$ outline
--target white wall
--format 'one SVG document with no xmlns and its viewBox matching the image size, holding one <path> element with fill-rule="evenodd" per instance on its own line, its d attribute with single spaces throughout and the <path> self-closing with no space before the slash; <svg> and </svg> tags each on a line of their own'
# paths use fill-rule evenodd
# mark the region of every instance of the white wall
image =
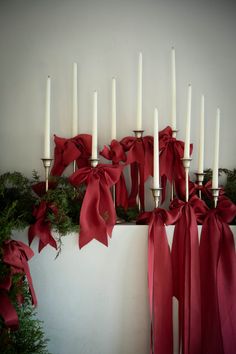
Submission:
<svg viewBox="0 0 236 354">
<path fill-rule="evenodd" d="M 179 138 L 183 138 L 186 109 L 187 85 L 191 81 L 193 89 L 192 142 L 197 142 L 201 92 L 206 95 L 207 136 L 206 149 L 206 168 L 212 165 L 213 126 L 217 105 L 222 111 L 220 160 L 223 167 L 235 168 L 235 157 L 233 153 L 236 125 L 235 121 L 236 103 L 235 97 L 236 59 L 235 32 L 236 34 L 235 7 L 233 1 L 135 0 L 39 0 L 0 0 L 0 164 L 1 172 L 18 170 L 30 176 L 33 169 L 43 172 L 40 159 L 42 155 L 45 90 L 46 77 L 49 73 L 52 78 L 52 133 L 67 137 L 71 135 L 72 91 L 72 61 L 78 61 L 79 89 L 79 124 L 80 132 L 91 132 L 92 108 L 92 91 L 97 88 L 99 95 L 99 147 L 110 141 L 110 121 L 111 77 L 116 75 L 118 82 L 118 138 L 128 135 L 135 128 L 137 69 L 138 51 L 143 50 L 144 76 L 143 120 L 146 133 L 152 133 L 153 107 L 158 106 L 161 118 L 160 128 L 165 127 L 170 121 L 170 49 L 173 44 L 176 48 L 177 63 L 178 117 Z M 191 165 L 194 172 L 196 166 L 196 158 Z"/>
</svg>

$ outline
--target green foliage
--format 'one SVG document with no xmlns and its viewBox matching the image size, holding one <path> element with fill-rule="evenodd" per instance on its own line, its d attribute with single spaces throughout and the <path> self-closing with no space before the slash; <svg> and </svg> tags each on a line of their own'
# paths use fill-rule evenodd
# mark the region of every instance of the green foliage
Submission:
<svg viewBox="0 0 236 354">
<path fill-rule="evenodd" d="M 139 214 L 139 212 L 138 207 L 135 207 L 129 208 L 126 210 L 121 207 L 116 208 L 117 216 L 124 220 L 126 222 L 134 222 L 137 218 Z"/>
</svg>

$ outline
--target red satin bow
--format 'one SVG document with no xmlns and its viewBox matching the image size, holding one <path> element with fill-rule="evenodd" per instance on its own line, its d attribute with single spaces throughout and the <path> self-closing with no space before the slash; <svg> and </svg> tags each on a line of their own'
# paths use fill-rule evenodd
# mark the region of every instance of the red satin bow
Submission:
<svg viewBox="0 0 236 354">
<path fill-rule="evenodd" d="M 114 205 L 111 194 L 110 187 L 115 184 L 119 180 L 122 170 L 122 166 L 99 164 L 96 168 L 88 167 L 82 168 L 76 171 L 69 179 L 72 184 L 76 186 L 86 182 L 87 185 L 86 192 L 84 197 L 80 215 L 80 226 L 79 247 L 81 248 L 91 241 L 93 239 L 95 239 L 107 246 L 108 242 L 107 235 L 111 236 L 112 230 L 116 221 L 116 214 Z"/>
<path fill-rule="evenodd" d="M 53 205 L 49 204 L 45 201 L 41 201 L 40 205 L 36 208 L 35 208 L 33 212 L 33 216 L 36 218 L 36 222 L 32 225 L 29 227 L 28 234 L 29 244 L 31 244 L 35 236 L 39 236 L 39 242 L 38 251 L 40 252 L 45 246 L 49 244 L 57 250 L 57 246 L 56 242 L 51 233 L 51 225 L 49 221 L 47 219 L 47 212 L 49 208 L 55 215 L 57 212 L 57 208 Z"/>
<path fill-rule="evenodd" d="M 8 277 L 1 283 L 0 284 L 0 315 L 3 319 L 6 326 L 13 329 L 17 329 L 19 325 L 17 312 L 12 304 L 8 295 L 8 293 L 11 287 L 12 282 L 10 277 Z"/>
<path fill-rule="evenodd" d="M 138 220 L 138 224 L 143 223 L 148 223 L 148 275 L 149 299 L 151 322 L 151 354 L 173 354 L 173 336 L 172 313 L 172 301 L 173 289 L 172 268 L 170 252 L 165 228 L 165 224 L 170 224 L 176 221 L 177 213 L 170 213 L 163 209 L 158 208 L 151 212 L 143 213 Z"/>
<path fill-rule="evenodd" d="M 123 147 L 118 141 L 114 140 L 111 141 L 110 147 L 104 146 L 104 148 L 100 153 L 102 156 L 109 160 L 111 160 L 114 165 L 119 165 L 120 162 L 126 162 L 126 155 L 124 151 Z M 121 206 L 125 209 L 127 209 L 128 205 L 128 194 L 127 190 L 124 175 L 122 171 L 119 181 L 116 183 L 115 188 L 115 201 L 117 206 Z"/>
<path fill-rule="evenodd" d="M 166 128 L 159 132 L 160 165 L 160 174 L 162 178 L 163 196 L 163 200 L 165 197 L 165 191 L 167 180 L 171 183 L 177 179 L 185 179 L 185 174 L 182 161 L 181 160 L 184 154 L 184 142 L 172 137 L 172 131 L 171 127 L 167 126 Z M 190 153 L 192 153 L 193 146 L 191 143 L 190 148 Z"/>
<path fill-rule="evenodd" d="M 199 247 L 197 221 L 195 209 L 200 215 L 202 211 L 206 211 L 206 207 L 203 201 L 202 201 L 195 196 L 187 203 L 178 200 L 174 200 L 170 207 L 179 209 L 179 218 L 176 224 L 175 228 L 171 254 L 173 267 L 174 294 L 179 302 L 179 344 L 180 342 L 179 353 L 182 347 L 182 354 L 197 354 L 201 353 L 201 316 L 200 275 L 199 252 Z"/>
<path fill-rule="evenodd" d="M 60 176 L 68 165 L 72 162 L 76 161 L 78 167 L 83 167 L 88 165 L 89 163 L 88 161 L 91 155 L 91 144 L 92 140 L 91 135 L 85 134 L 80 134 L 75 137 L 68 139 L 62 138 L 55 135 L 54 136 L 55 147 L 54 152 L 54 164 L 51 171 L 51 175 L 56 176 Z"/>
<path fill-rule="evenodd" d="M 34 252 L 32 251 L 30 247 L 29 247 L 21 241 L 9 240 L 4 243 L 3 248 L 3 262 L 11 266 L 11 273 L 14 274 L 19 274 L 17 273 L 25 274 L 27 278 L 32 299 L 33 306 L 37 304 L 37 301 L 35 293 L 29 268 L 28 261 L 34 256 Z"/>
<path fill-rule="evenodd" d="M 131 164 L 131 179 L 132 183 L 131 192 L 129 198 L 129 206 L 136 206 L 136 199 L 138 192 L 138 186 L 139 188 L 139 196 L 142 209 L 144 210 L 144 184 L 148 177 L 148 176 L 153 175 L 153 136 L 147 136 L 142 138 L 131 137 L 127 137 L 123 138 L 120 143 L 124 148 L 127 153 L 127 164 Z M 138 182 L 138 173 L 140 179 Z"/>
<path fill-rule="evenodd" d="M 219 200 L 217 207 L 209 211 L 202 228 L 200 247 L 201 280 L 202 296 L 202 325 L 203 341 L 202 352 L 208 354 L 234 354 L 236 349 L 236 304 L 235 300 L 236 294 L 236 260 L 234 240 L 233 235 L 228 224 L 236 215 L 236 205 L 223 196 Z"/>
</svg>

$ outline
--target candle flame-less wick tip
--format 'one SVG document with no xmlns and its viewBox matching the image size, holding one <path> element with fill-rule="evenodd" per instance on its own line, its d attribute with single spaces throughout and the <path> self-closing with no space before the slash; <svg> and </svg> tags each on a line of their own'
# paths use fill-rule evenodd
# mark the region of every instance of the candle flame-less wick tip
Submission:
<svg viewBox="0 0 236 354">
<path fill-rule="evenodd" d="M 175 49 L 175 47 L 173 46 L 171 48 L 173 52 Z"/>
</svg>

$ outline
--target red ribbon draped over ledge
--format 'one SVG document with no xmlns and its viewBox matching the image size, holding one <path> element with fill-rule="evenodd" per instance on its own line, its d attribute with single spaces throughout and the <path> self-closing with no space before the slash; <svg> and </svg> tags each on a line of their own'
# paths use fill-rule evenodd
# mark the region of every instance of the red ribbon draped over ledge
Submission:
<svg viewBox="0 0 236 354">
<path fill-rule="evenodd" d="M 10 289 L 12 284 L 11 277 L 7 277 L 4 281 L 5 282 L 0 283 L 0 315 L 3 319 L 6 326 L 13 329 L 17 329 L 19 324 L 18 321 L 18 316 L 16 311 L 14 307 L 11 302 L 10 297 L 9 299 L 8 293 Z"/>
<path fill-rule="evenodd" d="M 166 128 L 159 132 L 159 139 L 160 161 L 160 175 L 162 180 L 163 196 L 163 200 L 165 199 L 166 187 L 167 179 L 171 183 L 175 182 L 178 179 L 185 179 L 185 172 L 183 166 L 182 160 L 184 153 L 184 142 L 172 137 L 172 131 L 171 127 L 167 126 Z M 190 143 L 190 153 L 191 155 L 194 146 Z"/>
<path fill-rule="evenodd" d="M 147 136 L 142 138 L 131 137 L 127 137 L 123 138 L 120 142 L 124 149 L 127 153 L 127 159 L 126 164 L 130 164 L 131 172 L 131 183 L 132 181 L 131 191 L 129 197 L 129 206 L 132 207 L 136 205 L 136 197 L 139 192 L 140 203 L 143 210 L 144 210 L 144 184 L 148 177 L 153 175 L 153 136 Z"/>
<path fill-rule="evenodd" d="M 55 135 L 54 136 L 55 147 L 54 152 L 54 163 L 51 172 L 51 176 L 60 176 L 68 165 L 72 162 L 76 161 L 78 168 L 90 165 L 89 164 L 89 159 L 91 155 L 91 149 L 92 139 L 91 135 L 87 134 L 81 134 L 69 139 L 62 138 Z"/>
<path fill-rule="evenodd" d="M 202 352 L 205 354 L 234 354 L 236 350 L 236 260 L 234 240 L 233 235 L 228 224 L 236 216 L 236 205 L 226 198 L 222 196 L 219 200 L 217 208 L 209 210 L 202 228 L 200 247 L 201 282 L 202 296 L 202 324 L 203 342 Z"/>
<path fill-rule="evenodd" d="M 119 165 L 120 162 L 126 162 L 126 155 L 124 151 L 123 146 L 116 140 L 112 140 L 110 147 L 104 145 L 104 149 L 100 152 L 100 155 L 104 157 L 108 160 L 112 161 L 113 165 Z M 120 178 L 116 184 L 115 185 L 115 201 L 117 206 L 121 206 L 125 209 L 127 209 L 128 205 L 128 194 L 127 190 L 124 175 L 122 171 L 120 177 Z"/>
<path fill-rule="evenodd" d="M 179 218 L 176 224 L 174 232 L 171 256 L 172 258 L 174 290 L 174 296 L 179 300 L 179 351 L 183 354 L 201 354 L 201 304 L 200 281 L 200 270 L 199 245 L 197 223 L 197 218 L 201 219 L 203 214 L 206 213 L 207 208 L 204 202 L 195 196 L 193 196 L 188 203 L 176 199 L 171 204 L 170 209 L 178 208 L 179 212 Z"/>
<path fill-rule="evenodd" d="M 45 201 L 41 201 L 40 205 L 34 209 L 33 214 L 36 220 L 34 224 L 30 226 L 28 232 L 28 236 L 29 244 L 31 244 L 35 236 L 39 236 L 39 243 L 38 250 L 40 253 L 42 249 L 49 244 L 50 245 L 56 249 L 57 249 L 57 245 L 56 242 L 51 233 L 51 224 L 49 220 L 47 220 L 47 213 L 49 208 L 56 216 L 57 212 L 57 207 L 51 204 L 50 204 Z"/>
<path fill-rule="evenodd" d="M 142 224 L 144 223 L 149 225 L 148 232 L 148 277 L 149 299 L 151 322 L 151 354 L 173 354 L 173 335 L 172 312 L 173 281 L 172 276 L 172 267 L 170 251 L 165 228 L 165 224 L 170 224 L 175 222 L 179 211 L 176 208 L 172 213 L 160 208 L 158 208 L 151 212 L 143 213 L 139 218 L 137 223 Z"/>
<path fill-rule="evenodd" d="M 112 185 L 116 184 L 120 178 L 123 167 L 119 165 L 117 166 L 114 165 L 98 164 L 95 168 L 91 167 L 84 167 L 76 171 L 69 179 L 72 185 L 77 186 L 83 183 L 87 184 L 86 192 L 83 201 L 80 216 L 80 226 L 79 247 L 81 248 L 91 241 L 94 238 L 108 247 L 108 242 L 107 235 L 111 236 L 112 230 L 116 222 L 116 213 L 110 189 Z"/>
</svg>

